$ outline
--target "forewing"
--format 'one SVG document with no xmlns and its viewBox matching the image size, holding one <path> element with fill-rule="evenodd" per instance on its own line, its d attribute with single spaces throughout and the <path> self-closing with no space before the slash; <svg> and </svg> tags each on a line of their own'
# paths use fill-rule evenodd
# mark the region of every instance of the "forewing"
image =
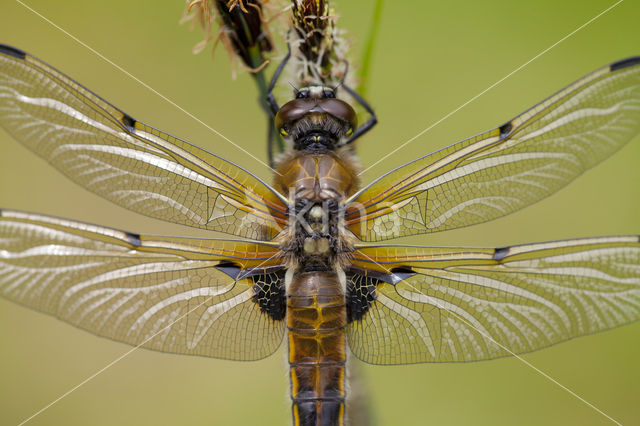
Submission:
<svg viewBox="0 0 640 426">
<path fill-rule="evenodd" d="M 271 240 L 286 224 L 286 200 L 268 185 L 247 171 L 217 156 L 139 122 L 45 63 L 14 48 L 0 45 L 0 124 L 15 138 L 78 184 L 122 206 L 142 214 L 180 224 L 261 240 Z"/>
<path fill-rule="evenodd" d="M 476 224 L 503 216 L 529 205 L 559 190 L 585 171 L 614 153 L 640 132 L 640 57 L 634 57 L 599 69 L 577 81 L 504 125 L 413 161 L 381 177 L 354 195 L 347 206 L 346 224 L 362 241 L 376 241 L 403 236 L 435 232 Z"/>
<path fill-rule="evenodd" d="M 232 263 L 241 268 L 269 268 L 283 263 L 276 247 L 252 242 L 141 236 L 98 226 L 20 212 L 3 210 L 0 217 L 0 296 L 49 314 L 94 333 L 118 341 L 159 351 L 240 360 L 253 360 L 266 357 L 277 349 L 283 338 L 284 322 L 274 320 L 263 312 L 254 296 L 254 283 L 249 279 L 235 280 L 215 266 Z"/>
<path fill-rule="evenodd" d="M 571 240 L 516 246 L 499 249 L 431 248 L 390 246 L 359 249 L 355 252 L 354 265 L 372 274 L 413 275 L 393 285 L 376 280 L 375 300 L 362 318 L 349 324 L 347 330 L 349 346 L 357 358 L 373 364 L 400 364 L 430 362 L 463 362 L 489 359 L 536 350 L 571 338 L 604 330 L 640 319 L 640 243 L 638 235 Z M 349 285 L 360 291 L 364 283 L 361 276 Z"/>
</svg>

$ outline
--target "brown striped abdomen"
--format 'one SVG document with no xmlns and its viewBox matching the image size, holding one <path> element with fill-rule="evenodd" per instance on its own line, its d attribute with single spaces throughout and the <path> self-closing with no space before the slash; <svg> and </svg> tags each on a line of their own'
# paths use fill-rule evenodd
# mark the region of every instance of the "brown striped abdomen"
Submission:
<svg viewBox="0 0 640 426">
<path fill-rule="evenodd" d="M 292 407 L 295 426 L 331 426 L 344 424 L 345 396 L 345 329 L 347 320 L 344 291 L 336 273 L 331 271 L 321 272 L 296 272 L 288 288 L 287 301 L 287 319 Z"/>
</svg>

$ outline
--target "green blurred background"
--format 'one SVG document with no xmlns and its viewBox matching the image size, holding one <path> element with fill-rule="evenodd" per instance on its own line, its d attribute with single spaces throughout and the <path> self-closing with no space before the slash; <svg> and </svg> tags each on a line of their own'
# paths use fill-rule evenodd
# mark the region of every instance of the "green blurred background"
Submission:
<svg viewBox="0 0 640 426">
<path fill-rule="evenodd" d="M 379 115 L 379 126 L 358 144 L 363 165 L 367 166 L 613 4 L 609 1 L 570 1 L 542 0 L 533 2 L 494 1 L 476 2 L 387 2 L 382 14 L 371 72 L 369 99 Z M 290 420 L 284 349 L 264 361 L 245 363 L 136 351 L 29 422 L 35 425 L 211 425 L 288 424 Z M 183 10 L 182 1 L 78 1 L 52 2 L 30 0 L 29 5 L 249 151 L 264 158 L 265 124 L 250 76 L 242 71 L 233 82 L 226 53 L 219 49 L 213 62 L 208 54 L 191 55 L 191 47 L 201 39 L 201 32 L 177 25 Z M 470 364 L 381 367 L 355 363 L 379 425 L 542 425 L 607 425 L 608 420 L 518 360 L 504 359 Z M 500 124 L 595 68 L 618 59 L 640 53 L 640 3 L 627 0 L 366 174 L 365 182 L 408 160 Z M 622 151 L 557 194 L 525 210 L 489 224 L 405 241 L 418 244 L 495 246 L 576 237 L 640 232 L 640 166 L 640 141 L 638 137 Z M 17 424 L 128 350 L 128 346 L 99 338 L 51 318 L 0 299 L 0 424 Z M 140 120 L 177 135 L 241 165 L 270 181 L 267 169 L 83 47 L 16 2 L 5 1 L 0 16 L 0 41 L 22 48 L 52 64 Z M 640 424 L 640 323 L 526 354 L 525 359 L 623 424 Z M 137 216 L 76 187 L 0 130 L 0 206 L 51 214 L 143 233 L 197 235 L 194 231 Z M 373 1 L 353 0 L 334 3 L 352 42 L 352 63 L 355 67 L 367 36 Z"/>
</svg>

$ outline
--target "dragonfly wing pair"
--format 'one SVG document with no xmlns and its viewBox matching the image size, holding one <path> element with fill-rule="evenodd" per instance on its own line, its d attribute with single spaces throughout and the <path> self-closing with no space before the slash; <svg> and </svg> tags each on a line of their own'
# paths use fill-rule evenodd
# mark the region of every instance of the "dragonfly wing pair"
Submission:
<svg viewBox="0 0 640 426">
<path fill-rule="evenodd" d="M 347 333 L 350 348 L 359 359 L 374 364 L 399 364 L 429 362 L 458 362 L 482 360 L 533 351 L 574 337 L 608 329 L 640 319 L 640 241 L 638 235 L 590 238 L 524 245 L 494 249 L 470 248 L 439 248 L 387 246 L 361 248 L 355 252 L 354 266 L 369 273 L 376 285 L 376 302 L 362 319 L 351 324 Z M 394 285 L 377 280 L 375 272 L 397 274 L 406 278 Z M 366 291 L 362 279 L 351 282 L 358 292 Z"/>
<path fill-rule="evenodd" d="M 99 195 L 133 211 L 166 221 L 253 239 L 269 240 L 276 236 L 287 223 L 287 200 L 268 185 L 247 171 L 215 155 L 137 121 L 98 96 L 47 64 L 17 49 L 0 45 L 0 123 L 12 136 L 77 183 Z"/>
<path fill-rule="evenodd" d="M 613 154 L 640 132 L 640 56 L 605 66 L 589 74 L 501 126 L 415 160 L 388 173 L 361 190 L 351 198 L 346 217 L 347 226 L 363 241 L 379 241 L 397 237 L 435 232 L 477 224 L 503 216 L 525 207 L 559 190 L 585 171 Z"/>
<path fill-rule="evenodd" d="M 281 276 L 269 271 L 282 262 L 277 246 L 243 241 L 164 237 L 146 237 L 99 226 L 3 209 L 0 215 L 0 295 L 28 307 L 50 314 L 96 334 L 133 345 L 166 352 L 242 360 L 260 359 L 273 353 L 281 343 L 284 332 L 284 323 L 262 313 L 262 306 L 255 297 L 255 286 L 268 279 L 274 286 L 281 286 Z M 234 279 L 219 266 L 232 264 L 244 269 L 262 269 L 264 273 L 243 279 Z"/>
<path fill-rule="evenodd" d="M 544 243 L 499 249 L 436 248 L 390 246 L 356 247 L 349 277 L 348 341 L 356 356 L 365 361 L 380 364 L 478 360 L 533 350 L 573 337 L 639 319 L 640 249 L 637 235 Z M 86 224 L 3 209 L 0 219 L 0 295 L 115 340 L 163 351 L 244 360 L 259 359 L 275 351 L 283 337 L 282 305 L 284 260 L 277 246 L 270 243 L 142 236 Z M 134 211 L 172 222 L 264 241 L 270 241 L 289 224 L 287 200 L 263 181 L 230 162 L 139 122 L 49 66 L 19 50 L 0 45 L 0 124 L 14 137 L 78 183 L 100 195 Z M 503 126 L 421 158 L 388 173 L 351 197 L 345 204 L 346 226 L 362 241 L 378 241 L 394 237 L 440 231 L 487 221 L 518 210 L 561 188 L 585 170 L 614 153 L 640 130 L 640 59 L 634 58 L 595 71 Z"/>
<path fill-rule="evenodd" d="M 560 241 L 493 249 L 396 246 L 359 247 L 354 253 L 353 266 L 359 273 L 350 275 L 350 293 L 372 300 L 370 308 L 347 326 L 347 337 L 351 350 L 361 360 L 375 364 L 474 361 L 533 351 L 576 336 L 593 333 L 640 319 L 640 240 L 638 235 Z M 274 294 L 284 294 L 282 273 L 277 272 L 282 262 L 277 246 L 252 242 L 166 237 L 146 237 L 97 226 L 3 209 L 0 219 L 0 296 L 57 317 L 99 335 L 160 351 L 241 360 L 260 359 L 274 352 L 282 341 L 285 323 L 272 318 L 257 298 L 256 285 L 269 284 L 260 290 L 274 304 Z M 263 269 L 263 273 L 242 279 L 233 279 L 224 269 L 230 263 L 243 270 Z M 399 281 L 378 279 L 380 275 L 399 275 Z"/>
<path fill-rule="evenodd" d="M 368 312 L 349 326 L 348 345 L 359 359 L 376 364 L 476 361 L 532 351 L 577 336 L 592 333 L 640 319 L 640 243 L 637 235 L 560 241 L 498 249 L 405 247 L 399 246 L 360 247 L 354 252 L 353 266 L 362 273 L 351 276 L 350 285 L 354 293 L 373 300 Z M 348 228 L 363 241 L 379 241 L 391 238 L 442 231 L 480 223 L 514 212 L 551 194 L 621 148 L 640 132 L 640 56 L 598 69 L 501 126 L 418 159 L 387 173 L 352 196 L 345 215 Z"/>
</svg>

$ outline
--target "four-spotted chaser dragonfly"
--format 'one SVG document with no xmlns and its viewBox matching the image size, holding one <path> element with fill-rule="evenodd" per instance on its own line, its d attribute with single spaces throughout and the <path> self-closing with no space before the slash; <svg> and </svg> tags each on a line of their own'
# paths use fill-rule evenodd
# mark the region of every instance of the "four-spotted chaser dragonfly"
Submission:
<svg viewBox="0 0 640 426">
<path fill-rule="evenodd" d="M 280 133 L 292 140 L 292 151 L 280 160 L 273 187 L 232 163 L 137 121 L 45 63 L 13 47 L 0 48 L 0 124 L 18 140 L 84 187 L 129 209 L 166 221 L 232 234 L 246 240 L 209 240 L 169 237 L 151 237 L 30 213 L 2 209 L 0 220 L 0 295 L 51 314 L 102 336 L 160 351 L 244 360 L 259 359 L 272 354 L 287 336 L 295 424 L 341 424 L 344 415 L 346 343 L 357 358 L 373 364 L 475 361 L 531 351 L 573 337 L 633 321 L 640 316 L 640 243 L 638 235 L 590 238 L 489 249 L 377 245 L 377 241 L 468 226 L 506 215 L 549 195 L 619 149 L 640 131 L 640 58 L 628 58 L 597 70 L 499 127 L 410 162 L 359 189 L 349 141 L 359 130 L 353 109 L 330 88 L 313 86 L 298 91 L 295 99 L 280 107 L 274 120 Z"/>
</svg>

